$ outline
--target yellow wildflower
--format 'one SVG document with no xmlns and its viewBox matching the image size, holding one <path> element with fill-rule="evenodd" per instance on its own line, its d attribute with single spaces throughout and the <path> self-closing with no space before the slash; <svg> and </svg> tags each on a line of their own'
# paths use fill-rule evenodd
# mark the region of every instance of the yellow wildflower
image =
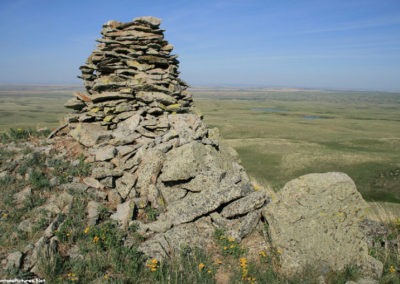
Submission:
<svg viewBox="0 0 400 284">
<path fill-rule="evenodd" d="M 67 276 L 67 280 L 71 281 L 75 282 L 73 281 L 78 281 L 79 279 L 76 275 L 75 273 L 68 273 Z"/>
<path fill-rule="evenodd" d="M 390 274 L 391 273 L 395 273 L 396 271 L 396 270 L 392 264 L 389 269 Z"/>
<path fill-rule="evenodd" d="M 88 225 L 84 230 L 84 234 L 88 234 L 90 232 L 90 228 Z"/>
<path fill-rule="evenodd" d="M 223 249 L 226 250 L 229 248 L 226 246 L 224 246 Z"/>
<path fill-rule="evenodd" d="M 242 270 L 242 278 L 243 280 L 247 278 L 248 274 L 247 261 L 247 259 L 243 257 L 238 261 L 240 261 L 240 265 Z"/>
<path fill-rule="evenodd" d="M 217 265 L 221 265 L 223 263 L 222 260 L 218 259 L 216 259 L 215 262 Z"/>
<path fill-rule="evenodd" d="M 259 252 L 259 254 L 260 256 L 265 258 L 266 256 L 267 258 L 267 253 L 263 250 Z"/>
<path fill-rule="evenodd" d="M 100 239 L 98 236 L 95 236 L 93 239 L 93 243 L 97 244 Z"/>
<path fill-rule="evenodd" d="M 208 270 L 207 273 L 210 274 L 212 273 L 212 270 Z"/>
<path fill-rule="evenodd" d="M 200 263 L 198 266 L 198 270 L 201 271 L 202 271 L 205 266 L 205 264 L 204 263 Z"/>
<path fill-rule="evenodd" d="M 232 237 L 228 237 L 228 241 L 230 242 L 234 242 L 235 240 L 236 239 Z"/>
<path fill-rule="evenodd" d="M 153 259 L 149 261 L 148 261 L 146 265 L 146 268 L 147 266 L 150 270 L 150 271 L 154 272 L 157 271 L 159 262 L 158 261 L 157 259 Z"/>
<path fill-rule="evenodd" d="M 234 246 L 236 245 L 232 244 L 228 247 L 232 249 L 236 247 Z"/>
</svg>

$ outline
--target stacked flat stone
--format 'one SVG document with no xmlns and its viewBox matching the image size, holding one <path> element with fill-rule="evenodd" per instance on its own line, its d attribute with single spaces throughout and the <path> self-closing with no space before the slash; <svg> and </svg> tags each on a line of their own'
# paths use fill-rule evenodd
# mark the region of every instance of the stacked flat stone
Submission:
<svg viewBox="0 0 400 284">
<path fill-rule="evenodd" d="M 69 122 L 76 122 L 101 121 L 103 125 L 108 125 L 112 130 L 121 121 L 125 119 L 131 112 L 139 109 L 149 114 L 157 116 L 167 112 L 175 112 L 184 113 L 189 111 L 192 105 L 192 97 L 186 90 L 187 86 L 179 77 L 177 56 L 170 53 L 174 47 L 164 40 L 163 30 L 159 29 L 160 20 L 153 17 L 140 17 L 131 22 L 125 23 L 110 21 L 105 24 L 101 32 L 103 36 L 99 41 L 98 48 L 91 54 L 84 65 L 80 67 L 82 74 L 79 78 L 83 79 L 87 94 L 75 93 L 75 97 L 66 103 L 66 107 L 75 109 L 76 113 L 69 117 Z"/>
<path fill-rule="evenodd" d="M 234 150 L 220 145 L 218 131 L 207 127 L 203 122 L 201 116 L 194 111 L 191 95 L 185 90 L 188 86 L 178 78 L 178 59 L 170 54 L 172 47 L 163 37 L 163 31 L 159 29 L 160 20 L 152 17 L 142 17 L 128 23 L 108 22 L 103 27 L 99 48 L 92 53 L 85 65 L 80 67 L 87 94 L 76 93 L 74 98 L 66 104 L 76 111 L 68 119 L 69 134 L 87 148 L 93 166 L 92 176 L 84 180 L 88 185 L 103 190 L 108 197 L 101 203 L 114 211 L 110 218 L 117 220 L 123 228 L 134 225 L 146 240 L 140 247 L 141 251 L 150 257 L 163 258 L 178 254 L 183 245 L 203 248 L 211 244 L 215 229 L 220 227 L 239 242 L 260 224 L 261 209 L 268 201 L 265 192 L 255 192 L 249 181 L 248 176 L 232 154 Z M 88 218 L 91 226 L 98 221 L 96 212 L 101 202 L 93 201 L 88 204 Z M 157 218 L 151 222 L 144 217 L 150 208 L 157 211 Z"/>
</svg>

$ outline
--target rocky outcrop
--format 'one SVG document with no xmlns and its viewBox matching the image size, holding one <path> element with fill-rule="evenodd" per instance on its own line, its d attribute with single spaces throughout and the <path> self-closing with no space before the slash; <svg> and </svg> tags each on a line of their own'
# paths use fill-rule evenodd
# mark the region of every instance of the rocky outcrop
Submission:
<svg viewBox="0 0 400 284">
<path fill-rule="evenodd" d="M 269 232 L 272 243 L 280 254 L 281 270 L 285 275 L 292 276 L 302 273 L 306 268 L 313 267 L 319 274 L 323 275 L 331 271 L 341 271 L 347 266 L 358 266 L 367 274 L 376 278 L 381 276 L 383 264 L 368 255 L 368 248 L 358 224 L 364 217 L 364 210 L 366 203 L 358 192 L 354 183 L 345 173 L 328 173 L 324 174 L 309 174 L 288 182 L 278 194 L 276 200 L 263 208 L 263 214 L 269 225 Z"/>
<path fill-rule="evenodd" d="M 261 218 L 260 208 L 269 201 L 264 192 L 255 192 L 246 173 L 231 154 L 233 150 L 227 149 L 220 144 L 218 131 L 208 129 L 194 109 L 191 95 L 186 90 L 187 86 L 179 77 L 177 56 L 170 54 L 173 48 L 164 38 L 163 30 L 159 29 L 160 20 L 152 17 L 142 17 L 128 23 L 109 21 L 104 25 L 98 47 L 91 55 L 84 66 L 80 66 L 87 94 L 78 93 L 65 105 L 75 111 L 67 119 L 70 135 L 87 148 L 87 152 L 92 156 L 93 169 L 91 178 L 86 181 L 109 192 L 109 198 L 116 212 L 110 216 L 124 228 L 135 225 L 146 239 L 138 249 L 150 257 L 164 258 L 178 253 L 184 245 L 202 247 L 212 241 L 212 234 L 216 228 L 222 228 L 239 242 L 255 229 Z M 88 205 L 89 224 L 95 224 L 97 217 L 97 202 Z M 151 222 L 143 217 L 151 208 L 156 216 Z M 193 232 L 198 232 L 197 238 L 193 238 Z"/>
</svg>

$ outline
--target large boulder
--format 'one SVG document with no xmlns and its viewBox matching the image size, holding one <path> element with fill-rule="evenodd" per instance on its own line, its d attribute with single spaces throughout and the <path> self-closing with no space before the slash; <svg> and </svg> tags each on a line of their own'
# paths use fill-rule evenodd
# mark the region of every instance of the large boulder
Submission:
<svg viewBox="0 0 400 284">
<path fill-rule="evenodd" d="M 290 277 L 303 273 L 305 269 L 314 268 L 318 274 L 324 275 L 330 271 L 342 271 L 348 266 L 358 266 L 364 273 L 376 278 L 380 277 L 383 267 L 381 262 L 368 255 L 368 248 L 359 229 L 359 222 L 363 216 L 366 204 L 351 178 L 343 173 L 332 172 L 323 174 L 309 174 L 288 182 L 278 194 L 276 200 L 264 207 L 263 214 L 269 225 L 269 233 L 272 244 L 279 253 L 282 273 Z"/>
</svg>

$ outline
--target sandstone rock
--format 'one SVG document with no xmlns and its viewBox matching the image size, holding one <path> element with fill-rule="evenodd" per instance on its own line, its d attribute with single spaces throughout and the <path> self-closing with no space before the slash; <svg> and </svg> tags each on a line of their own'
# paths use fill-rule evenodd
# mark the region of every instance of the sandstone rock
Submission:
<svg viewBox="0 0 400 284">
<path fill-rule="evenodd" d="M 363 214 L 366 204 L 357 190 L 353 181 L 346 175 L 342 173 L 328 173 L 324 174 L 309 174 L 288 182 L 278 194 L 278 200 L 271 203 L 264 207 L 263 214 L 269 225 L 269 232 L 272 243 L 281 253 L 280 257 L 282 274 L 293 276 L 303 271 L 309 265 L 324 274 L 331 270 L 336 271 L 342 270 L 348 265 L 357 265 L 367 273 L 374 277 L 380 277 L 382 270 L 382 264 L 368 255 L 368 248 L 359 229 L 358 223 Z"/>
</svg>

